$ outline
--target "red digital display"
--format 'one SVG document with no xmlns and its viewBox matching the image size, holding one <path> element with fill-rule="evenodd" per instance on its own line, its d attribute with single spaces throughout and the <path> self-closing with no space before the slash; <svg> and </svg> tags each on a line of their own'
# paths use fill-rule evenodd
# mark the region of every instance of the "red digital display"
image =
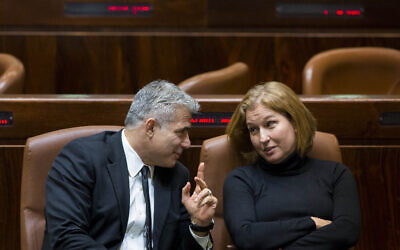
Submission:
<svg viewBox="0 0 400 250">
<path fill-rule="evenodd" d="M 230 119 L 232 115 L 232 113 L 228 112 L 208 112 L 204 113 L 194 114 L 191 120 L 191 123 L 193 127 L 223 127 L 227 125 L 230 121 Z"/>
<path fill-rule="evenodd" d="M 65 15 L 72 16 L 148 16 L 152 14 L 153 8 L 151 4 L 147 3 L 114 3 L 92 2 L 72 2 L 68 2 L 64 4 L 64 11 Z"/>
<path fill-rule="evenodd" d="M 361 15 L 361 11 L 359 10 L 346 10 L 346 15 L 353 16 L 359 16 Z"/>
<path fill-rule="evenodd" d="M 361 11 L 359 10 L 336 10 L 335 12 L 337 16 L 361 16 Z M 328 16 L 329 15 L 329 11 L 328 10 L 324 10 L 324 12 L 323 12 L 325 16 Z"/>
<path fill-rule="evenodd" d="M 150 11 L 150 7 L 148 6 L 138 6 L 134 5 L 130 6 L 126 5 L 124 6 L 120 6 L 110 5 L 112 6 L 108 6 L 108 11 L 111 12 L 130 12 L 134 15 L 136 15 L 140 12 L 148 12 Z"/>
<path fill-rule="evenodd" d="M 319 4 L 315 3 L 311 4 L 303 3 L 281 3 L 276 5 L 276 12 L 278 17 L 299 18 L 316 18 L 320 17 L 343 18 L 353 18 L 362 17 L 364 12 L 364 7 L 359 4 Z"/>
<path fill-rule="evenodd" d="M 6 112 L 0 111 L 0 126 L 11 126 L 13 123 L 13 116 L 12 112 Z"/>
</svg>

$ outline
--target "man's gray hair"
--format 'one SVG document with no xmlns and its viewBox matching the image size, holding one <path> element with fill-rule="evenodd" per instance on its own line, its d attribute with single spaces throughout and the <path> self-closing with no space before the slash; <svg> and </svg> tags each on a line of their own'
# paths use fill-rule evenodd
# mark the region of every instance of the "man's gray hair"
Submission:
<svg viewBox="0 0 400 250">
<path fill-rule="evenodd" d="M 165 127 L 167 124 L 175 119 L 175 112 L 177 107 L 182 106 L 187 107 L 191 114 L 197 113 L 199 109 L 199 103 L 174 84 L 164 80 L 157 80 L 148 84 L 138 91 L 133 100 L 125 120 L 125 127 L 128 129 L 133 129 L 137 127 L 147 119 L 153 117 L 159 123 L 161 127 Z"/>
</svg>

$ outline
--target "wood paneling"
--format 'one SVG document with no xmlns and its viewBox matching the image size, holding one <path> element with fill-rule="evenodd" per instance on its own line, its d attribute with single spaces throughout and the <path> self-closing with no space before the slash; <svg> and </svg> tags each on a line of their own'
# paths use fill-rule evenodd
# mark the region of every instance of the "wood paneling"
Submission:
<svg viewBox="0 0 400 250">
<path fill-rule="evenodd" d="M 354 146 L 347 146 L 342 148 L 343 161 L 352 171 L 357 181 L 362 215 L 362 228 L 361 237 L 356 249 L 399 249 L 400 245 L 399 231 L 400 225 L 400 186 L 398 182 L 400 175 L 400 146 L 393 147 L 391 146 L 370 146 L 366 147 Z"/>
<path fill-rule="evenodd" d="M 13 112 L 14 118 L 14 124 L 9 127 L 0 127 L 0 144 L 9 139 L 23 139 L 53 130 L 75 126 L 92 125 L 122 125 L 133 97 L 132 95 L 79 95 L 75 96 L 59 95 L 8 95 L 0 97 L 0 111 L 6 111 Z M 335 96 L 301 96 L 302 101 L 311 111 L 317 119 L 319 130 L 336 134 L 339 139 L 341 145 L 367 144 L 372 142 L 376 144 L 397 144 L 400 139 L 400 126 L 380 126 L 380 113 L 385 112 L 400 112 L 400 97 L 371 96 L 356 98 L 350 98 Z M 233 112 L 243 96 L 216 96 L 194 96 L 200 102 L 201 112 Z M 203 139 L 218 135 L 224 132 L 224 128 L 193 128 L 192 138 L 201 144 Z"/>
<path fill-rule="evenodd" d="M 19 215 L 20 205 L 20 192 L 22 167 L 23 146 L 4 146 L 0 145 L 0 236 L 0 249 L 20 249 L 20 219 Z"/>
<path fill-rule="evenodd" d="M 24 94 L 134 94 L 141 87 L 155 79 L 165 79 L 178 83 L 196 74 L 219 69 L 238 61 L 246 63 L 250 70 L 250 86 L 264 81 L 277 80 L 285 83 L 297 93 L 302 93 L 301 82 L 302 70 L 308 59 L 320 51 L 341 47 L 368 46 L 380 46 L 400 49 L 400 33 L 372 33 L 368 34 L 358 33 L 255 33 L 239 32 L 235 33 L 219 32 L 0 32 L 0 51 L 12 54 L 19 58 L 26 67 Z"/>
</svg>

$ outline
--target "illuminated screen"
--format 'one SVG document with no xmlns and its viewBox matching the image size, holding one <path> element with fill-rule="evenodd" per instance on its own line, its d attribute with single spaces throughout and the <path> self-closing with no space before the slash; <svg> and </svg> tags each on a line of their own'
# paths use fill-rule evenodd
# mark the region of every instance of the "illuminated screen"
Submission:
<svg viewBox="0 0 400 250">
<path fill-rule="evenodd" d="M 232 115 L 232 113 L 230 112 L 204 112 L 206 113 L 202 113 L 194 114 L 191 120 L 191 123 L 192 127 L 226 127 L 229 122 Z"/>
<path fill-rule="evenodd" d="M 359 18 L 364 16 L 364 7 L 360 4 L 332 4 L 298 3 L 278 3 L 276 6 L 276 14 L 278 17 L 299 18 L 327 17 L 334 18 Z"/>
<path fill-rule="evenodd" d="M 0 111 L 0 125 L 1 127 L 6 126 L 11 126 L 13 123 L 13 116 L 12 112 L 4 112 Z"/>
<path fill-rule="evenodd" d="M 68 16 L 133 16 L 148 16 L 152 14 L 153 8 L 151 4 L 147 3 L 104 3 L 92 2 L 86 3 L 74 2 L 64 3 L 64 14 Z"/>
<path fill-rule="evenodd" d="M 400 112 L 383 112 L 379 114 L 380 125 L 393 126 L 399 126 L 400 124 Z"/>
</svg>

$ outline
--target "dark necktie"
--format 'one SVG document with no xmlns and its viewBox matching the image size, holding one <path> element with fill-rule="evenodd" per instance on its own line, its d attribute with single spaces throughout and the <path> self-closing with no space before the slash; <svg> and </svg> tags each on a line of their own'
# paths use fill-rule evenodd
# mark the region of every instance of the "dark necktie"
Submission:
<svg viewBox="0 0 400 250">
<path fill-rule="evenodd" d="M 151 227 L 152 229 L 151 214 L 151 208 L 149 194 L 148 179 L 149 169 L 146 165 L 141 169 L 142 179 L 142 184 L 146 206 L 146 211 L 145 230 L 146 246 L 146 250 L 152 250 L 152 232 Z"/>
</svg>

